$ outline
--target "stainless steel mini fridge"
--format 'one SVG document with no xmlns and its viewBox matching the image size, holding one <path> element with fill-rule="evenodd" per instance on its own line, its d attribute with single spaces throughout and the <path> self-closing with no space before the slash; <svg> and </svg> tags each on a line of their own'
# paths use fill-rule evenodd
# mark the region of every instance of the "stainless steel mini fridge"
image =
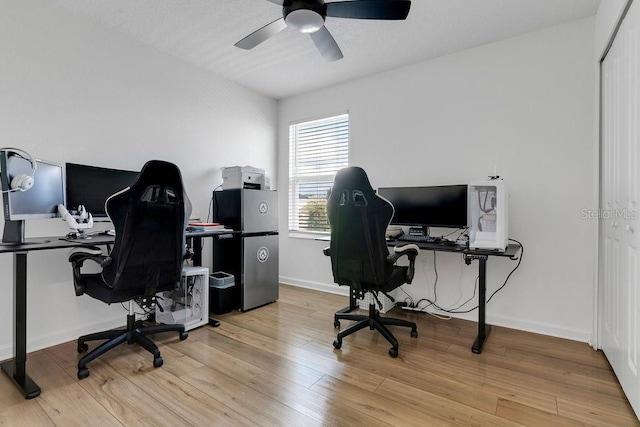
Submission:
<svg viewBox="0 0 640 427">
<path fill-rule="evenodd" d="M 214 271 L 224 271 L 235 276 L 236 289 L 234 293 L 235 308 L 245 311 L 263 305 L 276 301 L 278 297 L 279 270 L 278 263 L 278 203 L 276 191 L 247 189 L 233 189 L 213 192 L 213 220 L 242 233 L 226 239 L 214 239 L 213 262 Z"/>
</svg>

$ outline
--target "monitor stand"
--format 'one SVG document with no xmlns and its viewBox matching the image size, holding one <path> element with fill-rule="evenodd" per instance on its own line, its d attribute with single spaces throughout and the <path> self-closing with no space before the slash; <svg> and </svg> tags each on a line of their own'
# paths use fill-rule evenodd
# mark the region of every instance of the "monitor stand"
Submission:
<svg viewBox="0 0 640 427">
<path fill-rule="evenodd" d="M 1 245 L 17 245 L 40 244 L 49 243 L 51 240 L 41 239 L 34 239 L 32 238 L 26 239 L 24 235 L 24 220 L 7 220 L 4 224 L 3 236 Z"/>
</svg>

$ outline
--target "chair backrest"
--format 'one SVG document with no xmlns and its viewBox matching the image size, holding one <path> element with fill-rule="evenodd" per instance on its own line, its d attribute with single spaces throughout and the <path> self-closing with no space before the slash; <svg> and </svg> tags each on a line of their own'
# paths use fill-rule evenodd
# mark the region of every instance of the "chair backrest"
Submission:
<svg viewBox="0 0 640 427">
<path fill-rule="evenodd" d="M 180 280 L 185 251 L 185 231 L 191 210 L 191 205 L 184 189 L 180 169 L 175 165 L 168 162 L 153 160 L 145 164 L 137 180 L 129 187 L 111 196 L 106 203 L 106 211 L 113 223 L 116 234 L 113 248 L 110 253 L 111 263 L 104 267 L 102 273 L 104 282 L 113 288 L 114 293 L 134 293 L 141 296 L 151 296 L 159 291 L 173 289 Z"/>
<path fill-rule="evenodd" d="M 331 229 L 330 252 L 334 281 L 341 285 L 384 285 L 390 276 L 394 268 L 386 261 L 389 254 L 385 238 L 385 231 L 393 216 L 393 206 L 386 200 L 376 195 L 364 170 L 358 167 L 348 167 L 338 171 L 327 204 L 327 213 Z"/>
</svg>

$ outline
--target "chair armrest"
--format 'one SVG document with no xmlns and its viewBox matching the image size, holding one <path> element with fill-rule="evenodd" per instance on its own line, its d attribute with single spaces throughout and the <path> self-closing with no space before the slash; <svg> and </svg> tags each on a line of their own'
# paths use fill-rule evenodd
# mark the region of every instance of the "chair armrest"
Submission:
<svg viewBox="0 0 640 427">
<path fill-rule="evenodd" d="M 68 261 L 72 263 L 81 262 L 88 259 L 93 261 L 103 266 L 102 263 L 105 257 L 102 253 L 101 249 L 95 246 L 87 246 L 85 247 L 80 247 L 72 248 L 69 252 Z"/>
<path fill-rule="evenodd" d="M 85 261 L 88 260 L 95 262 L 102 268 L 111 263 L 111 258 L 102 254 L 102 250 L 100 248 L 93 246 L 89 246 L 85 247 L 80 247 L 71 249 L 68 256 L 68 260 L 72 265 L 74 286 L 75 288 L 76 296 L 84 295 L 85 287 L 84 280 L 82 276 L 81 269 Z"/>
<path fill-rule="evenodd" d="M 323 252 L 325 256 L 329 256 L 331 255 L 330 251 L 330 247 L 327 247 L 323 249 Z"/>
<path fill-rule="evenodd" d="M 419 247 L 415 244 L 411 243 L 406 245 L 394 247 L 393 253 L 387 257 L 387 261 L 394 264 L 397 260 L 403 256 L 407 256 L 410 261 L 415 260 L 415 259 L 419 252 Z"/>
<path fill-rule="evenodd" d="M 408 256 L 409 264 L 405 278 L 405 282 L 408 284 L 411 284 L 414 276 L 415 270 L 415 260 L 419 252 L 419 247 L 415 244 L 408 244 L 403 246 L 395 247 L 393 253 L 388 255 L 387 262 L 394 264 L 398 261 L 398 259 L 404 256 Z"/>
</svg>

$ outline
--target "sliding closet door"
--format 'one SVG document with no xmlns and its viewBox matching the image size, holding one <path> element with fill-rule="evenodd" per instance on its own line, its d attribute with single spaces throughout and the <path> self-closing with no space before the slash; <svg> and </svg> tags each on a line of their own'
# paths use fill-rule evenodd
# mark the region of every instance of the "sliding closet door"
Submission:
<svg viewBox="0 0 640 427">
<path fill-rule="evenodd" d="M 602 348 L 614 370 L 636 414 L 640 414 L 640 308 L 640 214 L 639 150 L 640 96 L 639 84 L 640 76 L 640 1 L 636 0 L 631 6 L 611 48 L 602 64 L 601 74 L 602 82 L 602 211 L 601 220 L 602 240 L 601 247 L 603 274 L 601 286 L 601 336 Z"/>
</svg>

